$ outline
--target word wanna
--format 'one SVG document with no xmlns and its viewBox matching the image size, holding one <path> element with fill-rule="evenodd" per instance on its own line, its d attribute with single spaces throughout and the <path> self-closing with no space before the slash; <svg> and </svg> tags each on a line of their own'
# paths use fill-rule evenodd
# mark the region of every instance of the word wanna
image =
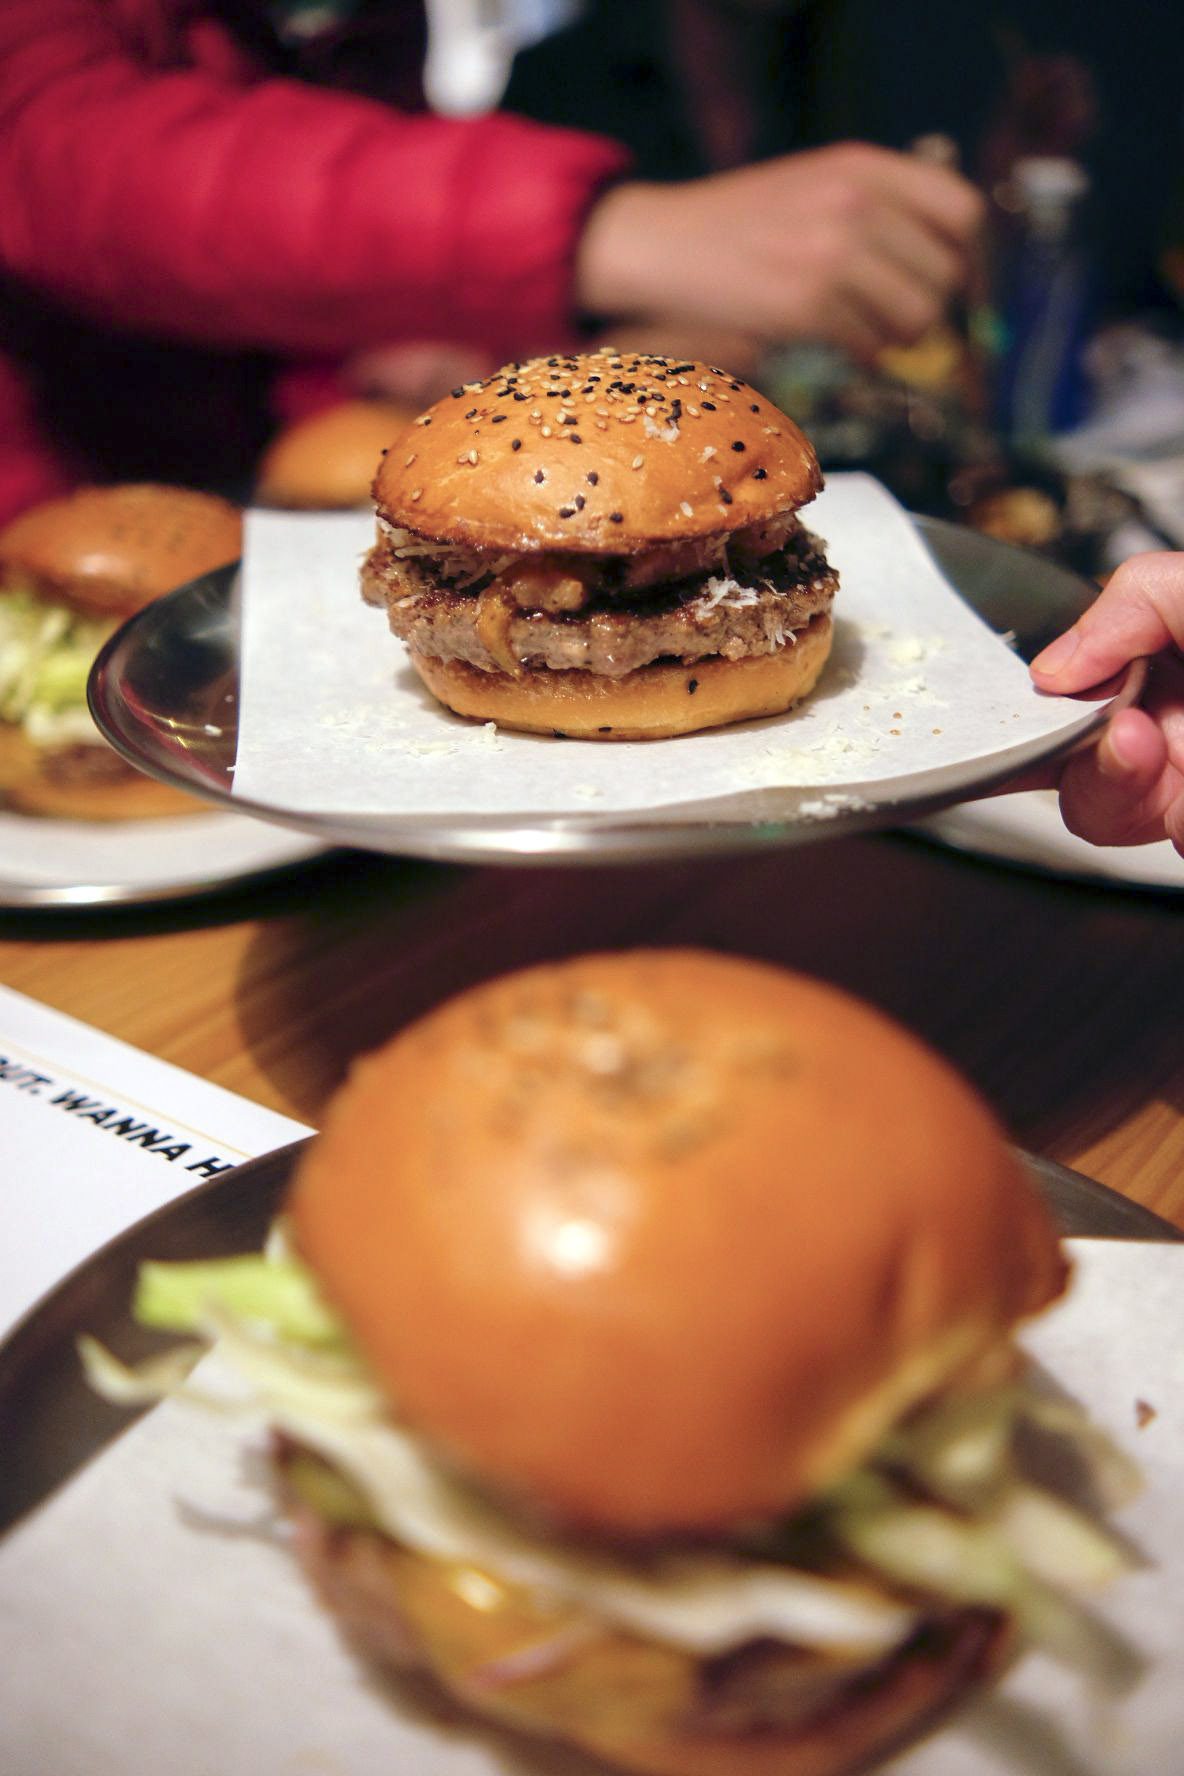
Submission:
<svg viewBox="0 0 1184 1776">
<path fill-rule="evenodd" d="M 57 1091 L 49 1100 L 50 1107 L 61 1109 L 78 1120 L 88 1122 L 119 1139 L 173 1163 L 177 1162 L 194 1153 L 194 1144 L 165 1129 L 157 1127 L 116 1106 L 91 1097 L 76 1089 L 67 1087 Z M 0 1082 L 41 1097 L 45 1088 L 54 1089 L 55 1083 L 50 1077 L 16 1061 L 0 1056 Z M 213 1155 L 190 1159 L 182 1168 L 208 1178 L 232 1168 L 238 1161 Z"/>
</svg>

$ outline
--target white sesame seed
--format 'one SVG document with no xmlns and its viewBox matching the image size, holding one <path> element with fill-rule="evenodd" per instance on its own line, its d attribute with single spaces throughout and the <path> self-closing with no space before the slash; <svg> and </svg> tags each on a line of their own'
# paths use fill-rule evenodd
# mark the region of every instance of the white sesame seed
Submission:
<svg viewBox="0 0 1184 1776">
<path fill-rule="evenodd" d="M 410 466 L 416 461 L 416 453 L 411 453 L 405 460 L 405 466 Z"/>
<path fill-rule="evenodd" d="M 644 456 L 639 454 L 633 458 L 631 466 L 634 470 L 641 468 L 644 462 Z"/>
<path fill-rule="evenodd" d="M 422 498 L 423 490 L 422 488 L 417 488 L 412 491 L 410 498 L 413 502 L 417 502 Z"/>
<path fill-rule="evenodd" d="M 693 507 L 685 500 L 680 503 L 680 510 L 683 515 L 689 518 L 693 515 Z"/>
<path fill-rule="evenodd" d="M 684 410 L 690 417 L 700 417 L 700 409 L 694 405 L 688 404 Z"/>
<path fill-rule="evenodd" d="M 718 453 L 717 448 L 713 445 L 707 445 L 703 450 L 700 460 L 705 462 L 715 457 Z"/>
<path fill-rule="evenodd" d="M 553 434 L 553 428 L 547 425 L 543 425 L 541 428 L 541 436 L 546 437 L 551 437 Z"/>
</svg>

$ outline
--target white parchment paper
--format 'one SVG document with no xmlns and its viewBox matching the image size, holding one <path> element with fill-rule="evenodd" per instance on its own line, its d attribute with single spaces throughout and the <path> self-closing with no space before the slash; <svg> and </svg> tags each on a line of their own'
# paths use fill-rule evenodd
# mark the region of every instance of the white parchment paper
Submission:
<svg viewBox="0 0 1184 1776">
<path fill-rule="evenodd" d="M 248 513 L 244 554 L 237 793 L 279 809 L 302 813 L 356 813 L 408 819 L 566 817 L 583 821 L 665 811 L 684 817 L 698 806 L 759 816 L 761 794 L 788 786 L 818 790 L 803 812 L 821 818 L 872 797 L 878 803 L 928 791 L 934 773 L 964 773 L 1085 729 L 1093 713 L 1080 703 L 1043 697 L 1033 689 L 1025 666 L 951 590 L 905 512 L 878 483 L 863 474 L 838 474 L 806 512 L 810 528 L 824 537 L 841 579 L 833 656 L 813 696 L 787 715 L 666 741 L 601 744 L 506 733 L 452 716 L 425 693 L 380 611 L 363 604 L 358 589 L 359 561 L 374 537 L 369 515 Z"/>
<path fill-rule="evenodd" d="M 0 1544 L 0 1766 L 7 1776 L 407 1776 L 568 1776 L 593 1767 L 546 1749 L 523 1751 L 477 1725 L 429 1715 L 406 1694 L 381 1684 L 344 1650 L 329 1620 L 313 1602 L 285 1548 L 268 1533 L 241 1428 L 183 1406 L 167 1405 L 151 1413 Z M 1031 1330 L 1025 1341 L 1043 1364 L 1142 1465 L 1147 1487 L 1118 1520 L 1148 1560 L 1114 1587 L 1101 1608 L 1147 1657 L 1146 1676 L 1122 1701 L 1104 1703 L 1042 1657 L 1027 1655 L 992 1696 L 886 1767 L 898 1776 L 1175 1776 L 1184 1768 L 1184 1357 L 1184 1247 L 1071 1241 L 1078 1268 L 1069 1298 Z"/>
</svg>

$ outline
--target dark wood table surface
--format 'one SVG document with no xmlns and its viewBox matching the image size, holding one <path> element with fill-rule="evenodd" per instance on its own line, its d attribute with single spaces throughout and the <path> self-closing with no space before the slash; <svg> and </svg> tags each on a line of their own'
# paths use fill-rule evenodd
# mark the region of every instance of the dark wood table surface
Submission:
<svg viewBox="0 0 1184 1776">
<path fill-rule="evenodd" d="M 980 1085 L 1021 1146 L 1090 1175 L 1184 1227 L 1184 923 L 1179 897 L 1080 884 L 979 861 L 908 835 L 892 833 L 827 841 L 735 859 L 604 869 L 455 867 L 337 852 L 291 874 L 220 897 L 147 909 L 0 913 L 0 981 L 164 1058 L 314 1126 L 350 1060 L 447 994 L 509 967 L 589 949 L 658 944 L 704 945 L 777 961 L 842 985 L 883 1008 L 927 1038 Z"/>
</svg>

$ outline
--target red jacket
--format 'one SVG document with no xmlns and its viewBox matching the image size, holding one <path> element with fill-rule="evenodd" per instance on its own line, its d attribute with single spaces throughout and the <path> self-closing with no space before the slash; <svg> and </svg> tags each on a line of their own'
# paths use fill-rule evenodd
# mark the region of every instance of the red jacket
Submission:
<svg viewBox="0 0 1184 1776">
<path fill-rule="evenodd" d="M 613 142 L 503 115 L 458 122 L 277 76 L 252 61 L 201 0 L 3 0 L 0 12 L 0 316 L 7 358 L 0 361 L 0 517 L 79 479 L 140 473 L 226 482 L 258 432 L 260 403 L 276 360 L 328 359 L 400 339 L 449 339 L 485 346 L 502 358 L 550 348 L 571 339 L 570 268 L 587 206 L 627 160 Z"/>
</svg>

